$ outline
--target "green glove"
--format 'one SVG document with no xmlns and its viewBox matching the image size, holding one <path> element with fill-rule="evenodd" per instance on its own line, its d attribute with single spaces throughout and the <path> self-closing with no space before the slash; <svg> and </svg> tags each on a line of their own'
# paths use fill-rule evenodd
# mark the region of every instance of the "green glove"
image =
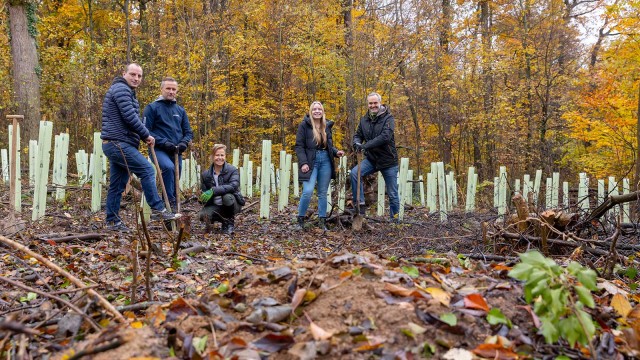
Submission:
<svg viewBox="0 0 640 360">
<path fill-rule="evenodd" d="M 210 189 L 204 192 L 200 195 L 199 200 L 201 203 L 205 204 L 210 200 L 214 193 L 213 188 Z"/>
</svg>

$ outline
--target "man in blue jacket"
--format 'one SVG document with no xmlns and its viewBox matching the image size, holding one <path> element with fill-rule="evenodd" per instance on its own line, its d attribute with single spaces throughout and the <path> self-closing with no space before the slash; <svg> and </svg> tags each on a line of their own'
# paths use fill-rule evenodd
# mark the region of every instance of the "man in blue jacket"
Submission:
<svg viewBox="0 0 640 360">
<path fill-rule="evenodd" d="M 106 202 L 106 218 L 107 228 L 115 231 L 128 232 L 129 230 L 118 215 L 123 192 L 129 179 L 130 173 L 137 175 L 140 180 L 146 200 L 152 210 L 151 219 L 173 220 L 180 216 L 167 211 L 158 193 L 155 182 L 155 176 L 153 168 L 146 158 L 138 150 L 141 138 L 148 146 L 154 146 L 155 140 L 139 117 L 139 104 L 134 90 L 140 85 L 142 78 L 142 70 L 139 64 L 131 63 L 126 66 L 122 75 L 115 78 L 105 96 L 102 109 L 102 130 L 101 134 L 103 151 L 110 163 L 110 182 Z"/>
<path fill-rule="evenodd" d="M 161 83 L 161 95 L 152 103 L 147 105 L 143 113 L 143 121 L 156 142 L 156 153 L 166 191 L 172 209 L 176 210 L 177 200 L 175 177 L 174 155 L 178 154 L 178 167 L 180 172 L 182 163 L 182 153 L 187 149 L 189 142 L 194 138 L 185 109 L 176 102 L 178 87 L 177 81 L 171 77 L 164 77 Z"/>
</svg>

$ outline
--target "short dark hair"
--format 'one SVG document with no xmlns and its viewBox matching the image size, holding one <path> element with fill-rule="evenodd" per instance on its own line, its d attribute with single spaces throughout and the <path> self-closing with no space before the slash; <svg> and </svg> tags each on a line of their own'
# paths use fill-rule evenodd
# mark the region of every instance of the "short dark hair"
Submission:
<svg viewBox="0 0 640 360">
<path fill-rule="evenodd" d="M 130 66 L 134 65 L 139 67 L 142 68 L 138 63 L 132 62 L 131 63 L 127 63 L 124 68 L 124 73 L 128 73 L 127 72 Z"/>
<path fill-rule="evenodd" d="M 176 79 L 172 77 L 170 77 L 166 76 L 168 77 L 163 77 L 163 79 L 161 81 L 161 88 L 163 87 L 165 82 L 175 82 L 176 84 L 178 83 Z"/>
</svg>

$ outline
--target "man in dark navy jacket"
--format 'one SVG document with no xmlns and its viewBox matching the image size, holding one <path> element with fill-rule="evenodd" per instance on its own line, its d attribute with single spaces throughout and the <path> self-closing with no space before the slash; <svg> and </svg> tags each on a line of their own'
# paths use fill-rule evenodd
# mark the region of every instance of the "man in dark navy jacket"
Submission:
<svg viewBox="0 0 640 360">
<path fill-rule="evenodd" d="M 400 203 L 399 199 L 397 179 L 398 169 L 398 156 L 394 138 L 395 120 L 387 106 L 382 105 L 380 94 L 373 92 L 367 96 L 368 111 L 361 119 L 353 138 L 353 146 L 355 151 L 365 153 L 365 159 L 351 169 L 351 182 L 354 204 L 363 215 L 366 206 L 365 201 L 362 180 L 360 184 L 360 199 L 357 199 L 357 181 L 358 167 L 361 167 L 361 177 L 380 171 L 384 179 L 387 193 L 390 204 L 390 218 L 391 222 L 397 222 Z"/>
<path fill-rule="evenodd" d="M 179 216 L 167 211 L 158 193 L 155 182 L 155 176 L 153 168 L 146 158 L 138 151 L 139 143 L 142 138 L 148 146 L 154 146 L 155 140 L 140 119 L 139 114 L 139 104 L 134 90 L 140 85 L 142 78 L 142 70 L 139 64 L 131 63 L 126 66 L 122 75 L 115 78 L 105 96 L 102 109 L 102 128 L 101 137 L 103 141 L 102 149 L 110 164 L 110 182 L 106 202 L 106 216 L 107 228 L 115 231 L 128 232 L 129 230 L 118 215 L 122 196 L 131 172 L 139 177 L 146 200 L 152 210 L 152 219 L 172 220 Z"/>
<path fill-rule="evenodd" d="M 177 201 L 174 156 L 178 153 L 178 166 L 181 171 L 182 153 L 187 149 L 189 142 L 194 138 L 185 109 L 176 102 L 178 87 L 177 81 L 171 77 L 164 77 L 161 83 L 161 95 L 152 103 L 147 105 L 143 113 L 143 121 L 156 142 L 156 153 L 163 180 L 172 209 L 176 209 Z"/>
</svg>

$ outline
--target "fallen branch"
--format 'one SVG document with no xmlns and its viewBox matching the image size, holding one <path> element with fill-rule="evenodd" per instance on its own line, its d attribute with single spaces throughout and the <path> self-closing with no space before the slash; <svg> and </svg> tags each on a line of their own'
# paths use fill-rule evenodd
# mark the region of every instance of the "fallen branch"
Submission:
<svg viewBox="0 0 640 360">
<path fill-rule="evenodd" d="M 77 313 L 85 319 L 91 326 L 94 330 L 99 331 L 100 327 L 87 315 L 81 310 L 71 303 L 66 300 L 59 297 L 55 295 L 44 292 L 21 283 L 4 277 L 0 277 L 0 281 L 3 281 L 14 286 L 30 292 L 32 292 L 40 295 L 46 297 L 53 299 L 65 305 Z"/>
<path fill-rule="evenodd" d="M 82 281 L 65 270 L 45 258 L 39 254 L 31 250 L 25 246 L 5 237 L 0 236 L 0 242 L 13 248 L 24 252 L 55 272 L 65 277 L 79 288 L 87 286 Z M 108 302 L 105 298 L 92 289 L 87 289 L 87 293 L 91 296 L 96 298 L 99 303 L 119 321 L 123 323 L 127 321 L 121 313 L 114 308 L 112 304 Z"/>
<path fill-rule="evenodd" d="M 542 239 L 538 237 L 531 236 L 514 233 L 509 233 L 505 232 L 498 234 L 490 234 L 493 236 L 498 236 L 502 237 L 506 239 L 511 239 L 518 240 L 523 239 L 532 242 L 536 242 L 541 243 Z M 571 247 L 575 248 L 581 246 L 579 243 L 555 239 L 547 239 L 548 244 L 549 243 L 567 247 Z M 604 250 L 587 247 L 583 247 L 584 251 L 588 252 L 594 255 L 606 256 L 610 253 Z"/>
<path fill-rule="evenodd" d="M 580 228 L 590 223 L 594 220 L 598 219 L 608 212 L 609 210 L 617 205 L 638 200 L 640 196 L 640 190 L 632 193 L 620 195 L 612 195 L 608 196 L 606 200 L 589 214 L 585 219 L 576 225 L 576 228 Z"/>
<path fill-rule="evenodd" d="M 93 348 L 89 348 L 78 352 L 72 356 L 66 360 L 77 360 L 89 355 L 93 355 L 110 350 L 115 349 L 126 343 L 123 339 L 119 338 L 112 342 L 105 345 L 100 346 Z"/>
<path fill-rule="evenodd" d="M 0 322 L 0 330 L 6 330 L 11 331 L 15 333 L 21 333 L 29 335 L 38 335 L 42 334 L 38 331 L 34 329 L 27 327 L 20 323 L 12 321 L 2 321 L 4 322 Z"/>
<path fill-rule="evenodd" d="M 64 236 L 54 237 L 61 234 L 47 234 L 37 235 L 36 238 L 40 240 L 47 241 L 52 241 L 58 243 L 71 241 L 76 240 L 82 240 L 80 241 L 89 240 L 99 240 L 108 235 L 97 233 L 91 233 L 87 234 L 71 234 Z"/>
</svg>

